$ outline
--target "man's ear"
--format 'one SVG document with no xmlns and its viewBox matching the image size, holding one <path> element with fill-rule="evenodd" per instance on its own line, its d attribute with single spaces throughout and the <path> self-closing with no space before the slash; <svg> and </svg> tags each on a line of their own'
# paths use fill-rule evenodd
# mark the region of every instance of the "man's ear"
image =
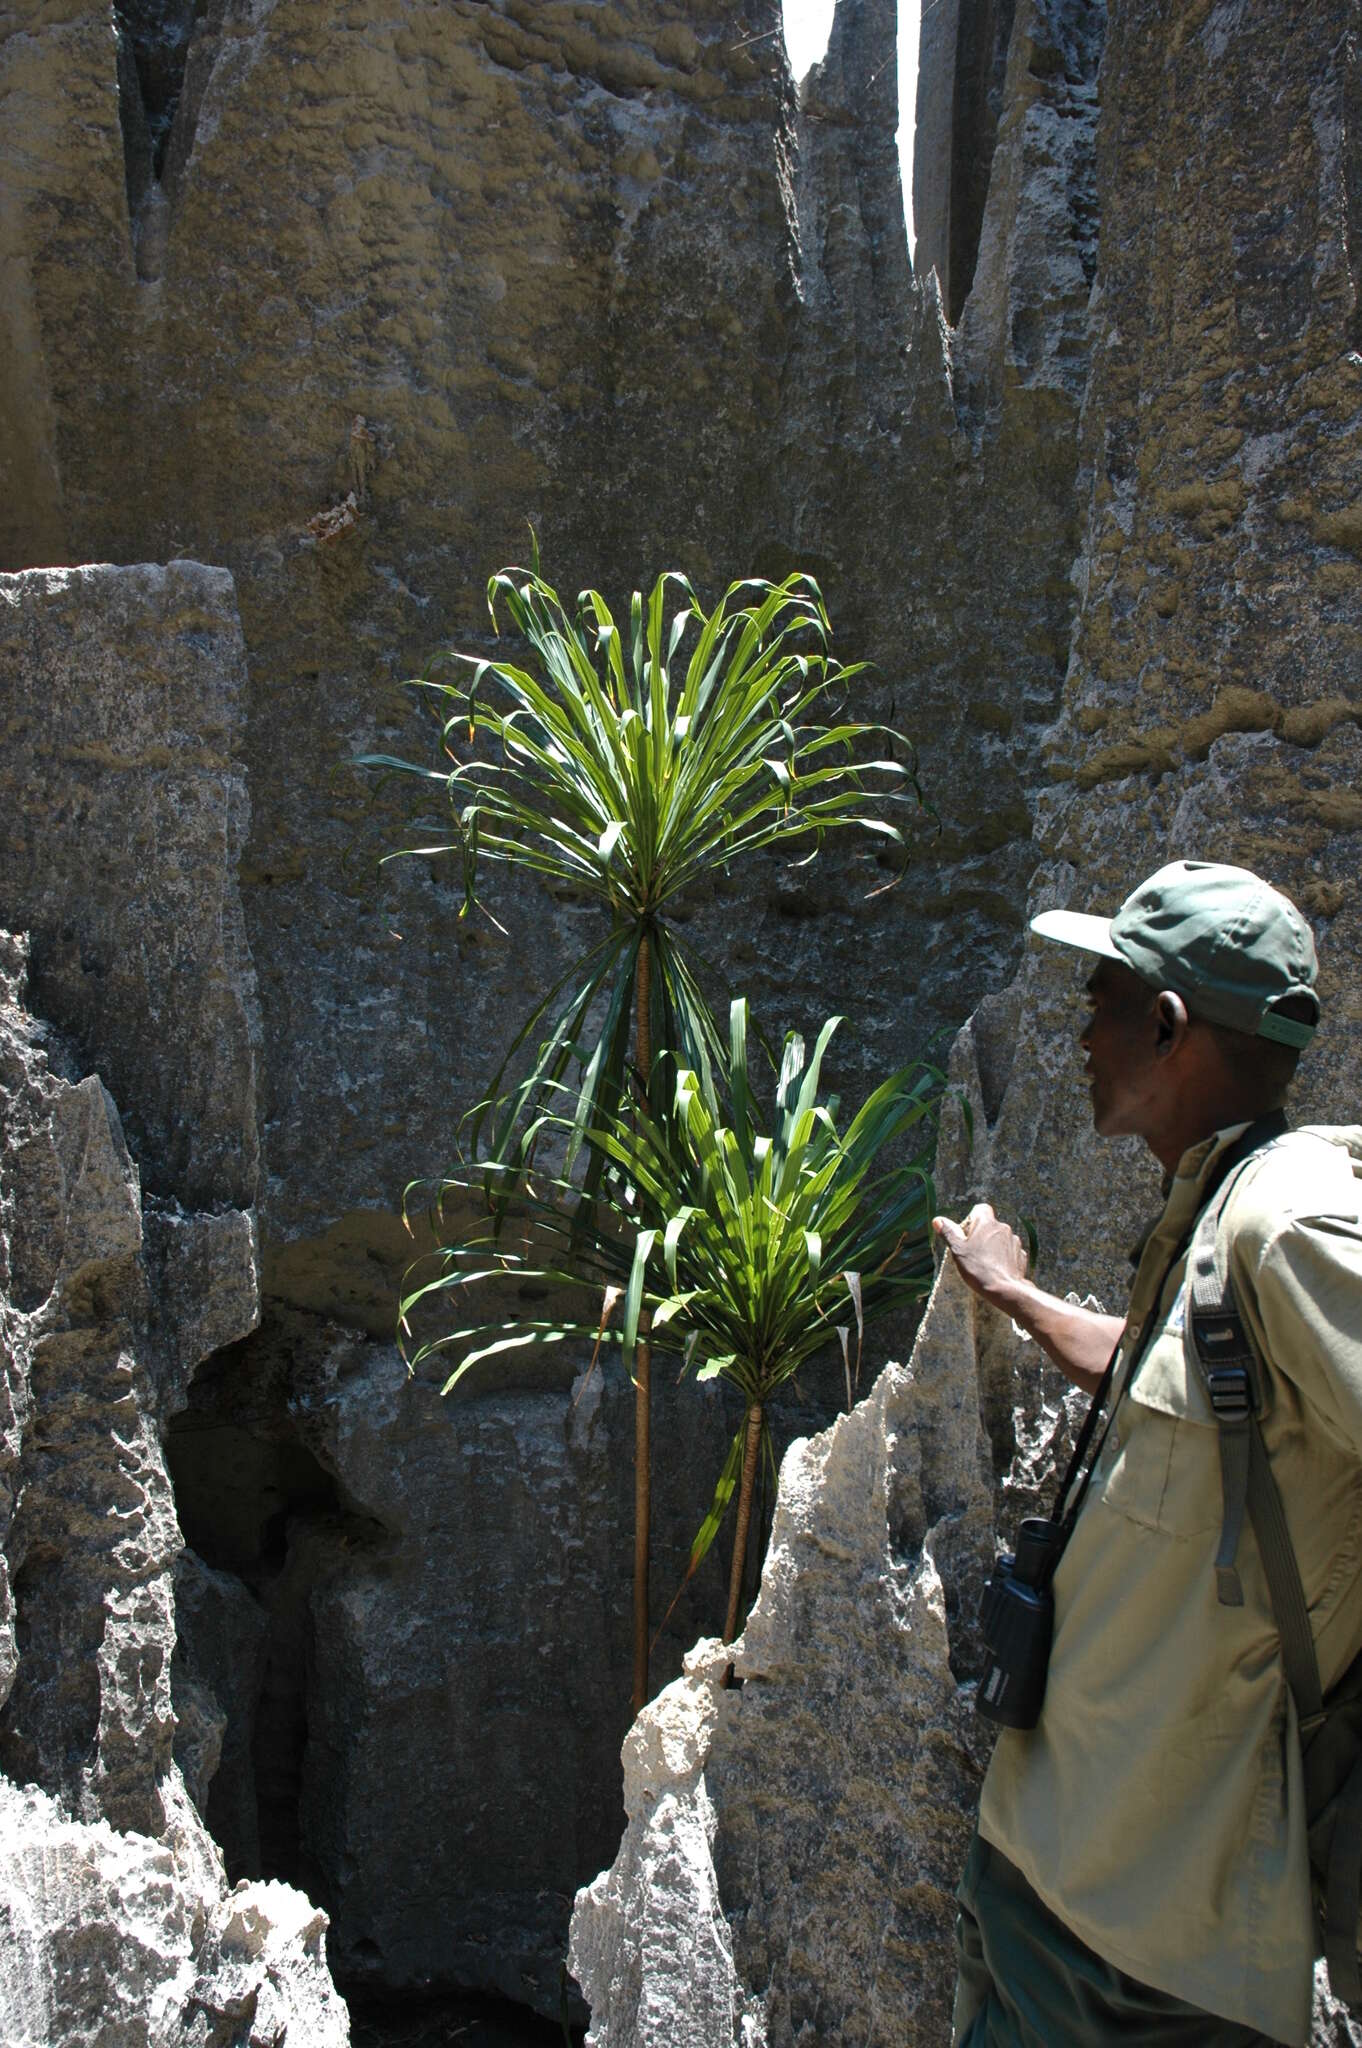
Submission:
<svg viewBox="0 0 1362 2048">
<path fill-rule="evenodd" d="M 1157 997 L 1155 1006 L 1156 1024 L 1156 1056 L 1166 1056 L 1174 1051 L 1184 1042 L 1189 1026 L 1189 1016 L 1183 999 L 1174 991 L 1162 990 Z"/>
</svg>

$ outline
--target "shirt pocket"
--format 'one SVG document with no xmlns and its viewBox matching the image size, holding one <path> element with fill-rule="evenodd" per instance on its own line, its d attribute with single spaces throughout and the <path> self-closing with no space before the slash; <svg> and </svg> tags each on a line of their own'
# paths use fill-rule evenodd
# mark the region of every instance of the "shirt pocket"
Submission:
<svg viewBox="0 0 1362 2048">
<path fill-rule="evenodd" d="M 1118 1406 L 1096 1476 L 1105 1503 L 1137 1523 L 1172 1536 L 1189 1537 L 1219 1529 L 1223 1511 L 1218 1431 L 1201 1387 L 1188 1375 L 1180 1332 L 1169 1332 L 1154 1343 Z"/>
</svg>

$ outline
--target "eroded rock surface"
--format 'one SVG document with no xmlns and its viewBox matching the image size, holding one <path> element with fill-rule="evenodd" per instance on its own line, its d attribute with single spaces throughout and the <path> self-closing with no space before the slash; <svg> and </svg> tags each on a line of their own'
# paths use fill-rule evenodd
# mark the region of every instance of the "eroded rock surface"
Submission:
<svg viewBox="0 0 1362 2048">
<path fill-rule="evenodd" d="M 36 571 L 0 580 L 0 920 L 29 935 L 35 1006 L 60 1026 L 110 1088 L 128 1122 L 147 1192 L 196 1210 L 253 1204 L 258 1180 L 255 989 L 236 875 L 250 817 L 241 755 L 246 689 L 245 656 L 231 575 L 195 562 Z"/>
<path fill-rule="evenodd" d="M 273 2048 L 285 2030 L 320 2048 L 344 2048 L 349 2025 L 327 1971 L 322 1940 L 327 1916 L 282 1885 L 243 1885 L 229 1894 L 219 1853 L 190 1797 L 176 1755 L 191 1756 L 194 1789 L 201 1797 L 221 1751 L 223 1712 L 210 1694 L 174 1693 L 175 1567 L 183 1547 L 159 1435 L 166 1404 L 200 1361 L 206 1333 L 241 1336 L 257 1316 L 256 1269 L 249 1216 L 175 1214 L 181 1254 L 161 1262 L 162 1290 L 154 1316 L 141 1185 L 111 1095 L 25 1007 L 27 945 L 0 933 L 0 1332 L 3 1336 L 4 1428 L 0 1446 L 0 1978 L 0 2033 L 17 2048 L 105 2043 L 113 2023 L 130 2047 Z"/>
<path fill-rule="evenodd" d="M 794 1444 L 786 1458 L 760 1596 L 732 1657 L 741 1688 L 721 1687 L 729 1652 L 702 1644 L 679 1679 L 637 1720 L 623 1749 L 628 1827 L 613 1868 L 577 1897 L 569 1959 L 592 2007 L 595 2048 L 660 2048 L 677 2027 L 688 2048 L 830 2039 L 896 2048 L 948 2038 L 950 1982 L 942 1968 L 985 1743 L 959 1679 L 978 1652 L 972 1617 L 992 1546 L 992 1482 L 970 1364 L 980 1312 L 962 1282 L 950 1271 L 940 1277 L 909 1367 L 887 1366 L 868 1398 L 821 1436 Z"/>
<path fill-rule="evenodd" d="M 349 2025 L 324 1961 L 325 1914 L 282 1885 L 229 1886 L 201 1811 L 228 1744 L 232 1700 L 184 1670 L 176 1603 L 191 1611 L 204 1573 L 186 1558 L 161 1436 L 205 1358 L 248 1335 L 259 1319 L 254 991 L 234 873 L 248 817 L 238 751 L 244 667 L 230 576 L 192 564 L 0 577 L 0 667 L 6 719 L 0 822 L 0 914 L 32 923 L 32 938 L 0 931 L 0 1915 L 0 2037 L 19 2048 L 127 2042 L 130 2048 L 276 2048 L 282 2036 L 343 2048 Z M 99 1059 L 126 1092 L 127 1122 L 93 1063 Z M 40 1021 L 35 984 L 58 1021 Z"/>
<path fill-rule="evenodd" d="M 800 100 L 782 67 L 776 2 L 322 6 L 315 0 L 135 1 L 114 10 L 71 0 L 0 28 L 0 559 L 10 566 L 199 555 L 233 573 L 193 568 L 43 573 L 40 602 L 3 648 L 16 680 L 0 784 L 0 917 L 32 929 L 38 1005 L 73 1042 L 96 1154 L 103 1078 L 120 1107 L 143 1190 L 137 1272 L 141 1372 L 162 1417 L 189 1404 L 171 1455 L 207 1561 L 181 1564 L 176 1750 L 236 1870 L 324 1881 L 350 1967 L 406 1984 L 443 1969 L 556 2004 L 551 1964 L 573 1883 L 608 1853 L 618 1703 L 627 1695 L 627 1391 L 617 1377 L 573 1409 L 578 1359 L 440 1408 L 390 1351 L 405 1181 L 443 1168 L 525 1002 L 580 946 L 581 907 L 514 886 L 495 905 L 511 936 L 456 918 L 458 876 L 420 862 L 374 875 L 405 827 L 394 790 L 369 800 L 333 771 L 353 751 L 426 744 L 393 685 L 442 642 L 479 643 L 486 572 L 524 551 L 532 517 L 557 581 L 621 593 L 676 562 L 711 596 L 730 573 L 814 568 L 849 656 L 871 656 L 853 703 L 916 731 L 941 825 L 896 891 L 866 899 L 888 869 L 835 854 L 795 875 L 772 863 L 717 884 L 692 925 L 777 1030 L 861 999 L 865 1018 L 840 1083 L 853 1093 L 986 994 L 957 1062 L 979 1105 L 980 1148 L 951 1184 L 1016 1178 L 1053 1278 L 1118 1299 L 1126 1228 L 1151 1196 L 1137 1159 L 1094 1173 L 1068 1071 L 1062 987 L 1015 966 L 1038 852 L 1036 901 L 1114 902 L 1137 870 L 1194 841 L 1271 867 L 1322 923 L 1334 1017 L 1351 1029 L 1355 851 L 1357 57 L 1344 0 L 1286 17 L 1262 0 L 1119 0 L 1108 17 L 1088 0 L 958 0 L 929 11 L 922 131 L 944 173 L 920 225 L 942 279 L 911 277 L 900 238 L 892 0 L 841 0 L 828 55 Z M 712 1861 L 732 1945 L 731 2017 L 807 2027 L 806 1954 L 835 1969 L 830 1906 L 808 1950 L 779 1896 L 767 1921 L 723 1890 L 750 1881 L 752 1831 L 715 1807 Z M 1045 1483 L 1065 1428 L 1054 1386 L 1016 1403 L 1011 1339 L 984 1325 L 973 1336 L 980 1413 L 1003 1523 Z M 163 1682 L 139 1650 L 105 1660 L 119 1708 L 87 1796 L 165 1802 Z M 128 1464 L 152 1511 L 124 1560 L 118 1640 L 169 1650 L 160 1486 L 144 1427 Z M 669 1597 L 722 1425 L 679 1406 L 662 1482 L 659 1591 Z M 879 1977 L 900 1997 L 943 1921 L 945 1833 L 911 1899 L 877 1848 L 894 1900 Z M 42 1751 L 37 1689 L 86 1727 L 95 1693 L 87 1663 L 60 1686 L 58 1624 L 16 1687 L 16 1739 Z M 950 1745 L 957 1710 L 939 1671 L 970 1608 L 958 1560 L 923 1680 Z M 1326 1036 L 1306 1073 L 1318 1105 L 1356 1097 L 1350 1038 Z M 436 1765 L 446 1827 L 430 1827 L 428 1781 L 382 1747 L 385 1724 Z M 263 1328 L 241 1339 L 256 1267 L 248 1208 L 261 1195 Z M 240 759 L 253 785 L 242 916 L 222 878 L 246 832 Z M 905 1603 L 933 1612 L 928 1568 L 889 1561 Z M 99 618 L 162 691 L 132 698 Z M 786 1867 L 812 1855 L 794 1782 Z M 893 1687 L 882 1672 L 857 1696 L 880 1728 Z M 941 1997 L 924 1976 L 908 2004 L 935 2025 Z M 61 1395 L 55 1417 L 74 1444 L 89 1419 Z M 1095 1184 L 1115 1221 L 1084 1237 Z M 35 1496 L 33 1574 L 51 1567 Z M 258 1039 L 243 929 L 261 976 Z M 876 1524 L 852 1557 L 889 1555 Z"/>
<path fill-rule="evenodd" d="M 800 106 L 784 65 L 778 0 L 623 0 L 613 6 L 262 3 L 129 0 L 116 13 L 76 0 L 0 39 L 7 289 L 0 328 L 0 564 L 196 557 L 233 571 L 246 643 L 252 828 L 241 880 L 265 1026 L 266 1286 L 277 1297 L 388 1333 L 399 1248 L 377 1267 L 406 1180 L 450 1163 L 460 1116 L 487 1084 L 528 986 L 549 986 L 578 944 L 581 908 L 514 886 L 496 892 L 509 943 L 484 919 L 457 924 L 458 872 L 418 861 L 376 873 L 406 828 L 404 790 L 368 794 L 335 767 L 358 750 L 430 751 L 434 741 L 394 686 L 442 645 L 485 642 L 488 572 L 525 554 L 532 519 L 548 571 L 568 594 L 591 581 L 615 603 L 666 567 L 685 567 L 709 603 L 731 576 L 809 566 L 821 577 L 844 657 L 875 662 L 854 688 L 858 713 L 897 716 L 919 740 L 945 837 L 918 846 L 911 886 L 865 900 L 893 869 L 828 851 L 824 873 L 760 861 L 695 909 L 696 935 L 735 971 L 775 1031 L 821 1022 L 868 960 L 883 1001 L 855 1061 L 859 1077 L 883 1072 L 901 1032 L 916 1046 L 996 981 L 1015 955 L 1036 751 L 1056 707 L 1070 627 L 1082 306 L 1096 241 L 1089 199 L 1101 8 L 1028 0 L 1017 78 L 1006 81 L 1006 7 L 957 8 L 981 68 L 1022 225 L 993 269 L 982 342 L 991 381 L 953 379 L 935 290 L 910 274 L 898 183 L 894 0 L 841 0 L 829 53 Z M 963 109 L 950 147 L 972 161 L 980 123 Z M 986 755 L 993 796 L 984 806 L 964 741 Z"/>
</svg>

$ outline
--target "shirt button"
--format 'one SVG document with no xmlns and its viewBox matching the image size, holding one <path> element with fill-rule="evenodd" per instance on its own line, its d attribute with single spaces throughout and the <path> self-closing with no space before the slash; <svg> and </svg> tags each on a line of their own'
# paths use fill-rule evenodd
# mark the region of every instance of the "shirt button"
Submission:
<svg viewBox="0 0 1362 2048">
<path fill-rule="evenodd" d="M 1132 1340 L 1137 1339 L 1140 1333 L 1141 1323 L 1137 1320 L 1128 1324 L 1127 1329 L 1127 1335 Z"/>
</svg>

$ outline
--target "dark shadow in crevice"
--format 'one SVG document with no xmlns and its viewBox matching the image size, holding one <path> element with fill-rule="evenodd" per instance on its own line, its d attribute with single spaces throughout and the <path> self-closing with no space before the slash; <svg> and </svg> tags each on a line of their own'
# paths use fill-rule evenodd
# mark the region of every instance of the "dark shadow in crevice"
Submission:
<svg viewBox="0 0 1362 2048">
<path fill-rule="evenodd" d="M 166 1456 L 188 1552 L 177 1577 L 177 1648 L 174 1681 L 183 1692 L 210 1696 L 225 1720 L 221 1757 L 200 1793 L 205 1821 L 222 1849 L 229 1879 L 264 1877 L 296 1885 L 331 1910 L 324 1874 L 307 1854 L 301 1811 L 313 1683 L 312 1595 L 340 1561 L 384 1547 L 388 1532 L 350 1502 L 311 1450 L 297 1438 L 279 1387 L 244 1385 L 242 1346 L 208 1359 L 167 1432 Z"/>
<path fill-rule="evenodd" d="M 119 39 L 120 61 L 120 103 L 123 114 L 125 147 L 129 165 L 129 197 L 133 212 L 144 194 L 147 176 L 162 179 L 171 133 L 184 82 L 189 47 L 201 7 L 201 0 L 115 0 L 113 12 Z M 137 156 L 141 185 L 134 192 L 133 155 Z M 135 84 L 137 91 L 136 109 L 130 108 L 128 86 Z"/>
<path fill-rule="evenodd" d="M 115 0 L 118 92 L 129 216 L 138 281 L 150 285 L 160 281 L 167 258 L 171 217 L 193 146 L 200 106 L 215 64 L 228 11 L 226 0 Z"/>
<path fill-rule="evenodd" d="M 523 2006 L 489 1995 L 473 1994 L 425 1999 L 407 1993 L 389 1995 L 341 1984 L 351 2010 L 351 2048 L 455 2048 L 534 2048 L 577 2048 L 585 2030 L 546 2020 Z"/>
<path fill-rule="evenodd" d="M 954 99 L 951 128 L 950 204 L 946 315 L 952 327 L 958 325 L 974 278 L 1005 85 L 1016 0 L 977 0 L 960 8 L 954 71 Z"/>
</svg>

